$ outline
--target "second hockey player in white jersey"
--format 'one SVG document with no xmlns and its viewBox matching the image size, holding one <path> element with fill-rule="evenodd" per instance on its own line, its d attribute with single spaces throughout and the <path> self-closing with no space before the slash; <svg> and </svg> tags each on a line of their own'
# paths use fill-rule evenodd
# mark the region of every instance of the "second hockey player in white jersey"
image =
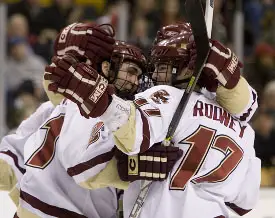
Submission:
<svg viewBox="0 0 275 218">
<path fill-rule="evenodd" d="M 23 177 L 20 184 L 20 206 L 18 210 L 17 215 L 22 218 L 30 216 L 37 217 L 109 217 L 114 216 L 117 208 L 117 200 L 116 189 L 112 188 L 106 188 L 91 191 L 83 188 L 97 188 L 109 186 L 122 187 L 127 187 L 128 183 L 123 182 L 119 179 L 116 168 L 114 156 L 115 146 L 109 131 L 99 119 L 87 119 L 81 116 L 77 106 L 70 101 L 66 101 L 57 106 L 49 118 L 40 128 L 37 132 L 30 137 L 25 146 L 25 163 L 27 166 L 27 171 Z M 139 78 L 145 66 L 146 61 L 141 51 L 137 48 L 125 43 L 117 42 L 113 54 L 111 64 L 114 68 L 107 72 L 109 81 L 113 81 L 113 83 L 122 96 L 131 96 L 137 91 Z M 88 64 L 79 64 L 77 68 L 79 73 L 84 74 L 92 70 Z M 54 61 L 61 62 L 66 66 L 65 60 L 75 62 L 70 58 L 61 60 L 55 58 Z M 172 154 L 182 154 L 178 148 L 170 149 Z M 176 156 L 172 155 L 174 159 L 173 163 L 182 155 Z M 108 64 L 103 62 L 103 68 Z M 103 83 L 106 79 L 102 79 Z M 115 183 L 117 179 L 119 183 Z"/>
<path fill-rule="evenodd" d="M 177 163 L 167 181 L 160 183 L 153 183 L 139 217 L 171 217 L 180 218 L 185 217 L 196 218 L 229 217 L 227 206 L 240 215 L 246 214 L 254 207 L 258 199 L 260 183 L 260 160 L 255 157 L 254 144 L 254 131 L 246 122 L 242 122 L 233 117 L 227 110 L 221 107 L 213 100 L 209 100 L 199 93 L 193 92 L 185 111 L 182 116 L 173 138 L 173 145 L 184 150 L 184 157 Z M 124 123 L 123 122 L 113 128 L 116 144 L 124 153 L 133 154 L 140 152 L 141 140 L 146 137 L 150 139 L 148 143 L 149 148 L 154 143 L 164 140 L 174 113 L 184 91 L 168 86 L 156 86 L 142 93 L 138 94 L 134 102 L 138 109 L 134 109 L 130 104 L 125 102 L 124 107 L 131 111 Z M 176 63 L 182 56 L 181 42 L 180 34 L 167 40 L 157 43 L 152 50 L 152 60 L 157 67 L 151 76 L 157 84 L 175 82 L 179 85 L 183 85 L 185 79 L 191 76 Z M 239 75 L 240 67 L 239 62 L 232 61 L 236 56 L 218 42 L 212 41 L 211 51 L 204 70 L 216 77 L 219 85 L 229 89 L 236 88 L 242 79 Z M 140 191 L 141 182 L 134 182 L 124 194 L 124 204 L 125 216 L 128 217 Z M 113 97 L 113 101 L 101 118 L 111 121 L 110 126 L 117 122 L 117 117 L 113 114 L 116 101 Z M 192 45 L 188 45 L 189 52 L 194 52 Z M 172 81 L 172 73 L 175 68 L 175 81 Z M 219 66 L 219 71 L 214 67 Z M 149 111 L 154 111 L 153 116 Z"/>
</svg>

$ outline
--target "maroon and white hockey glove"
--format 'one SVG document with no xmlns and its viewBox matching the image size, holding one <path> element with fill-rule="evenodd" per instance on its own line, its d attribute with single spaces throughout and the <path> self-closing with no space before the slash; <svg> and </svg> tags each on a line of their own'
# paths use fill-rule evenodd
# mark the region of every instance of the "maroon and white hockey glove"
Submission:
<svg viewBox="0 0 275 218">
<path fill-rule="evenodd" d="M 62 30 L 57 37 L 54 44 L 54 54 L 58 56 L 63 56 L 64 54 L 69 52 L 74 54 L 79 60 L 89 59 L 93 66 L 111 57 L 114 47 L 115 40 L 114 39 L 114 35 L 115 35 L 113 27 L 109 24 L 98 25 L 90 23 L 85 24 L 83 23 L 73 23 Z"/>
<path fill-rule="evenodd" d="M 108 85 L 108 81 L 104 77 L 97 73 L 97 71 L 87 64 L 78 62 L 75 57 L 67 54 L 62 57 L 58 57 L 54 56 L 52 60 L 53 64 L 46 66 L 45 70 L 44 79 L 51 82 L 48 87 L 48 90 L 53 92 L 62 94 L 63 96 L 76 103 L 80 110 L 81 115 L 87 118 L 92 117 L 97 117 L 103 114 L 107 108 L 110 103 L 111 99 L 111 95 L 114 94 L 115 90 L 112 86 Z"/>
<path fill-rule="evenodd" d="M 117 149 L 115 156 L 117 160 L 117 166 L 120 179 L 124 181 L 128 181 L 132 182 L 136 180 L 145 180 L 162 181 L 166 179 L 176 162 L 180 159 L 184 152 L 178 147 L 166 146 L 161 145 L 161 143 L 157 143 L 146 151 L 137 155 L 132 156 L 128 156 Z"/>
<path fill-rule="evenodd" d="M 237 56 L 228 48 L 223 45 L 219 42 L 215 40 L 210 40 L 211 48 L 208 58 L 203 69 L 202 74 L 200 81 L 201 85 L 206 87 L 210 91 L 214 91 L 217 89 L 218 83 L 225 87 L 225 88 L 230 89 L 234 88 L 237 84 L 240 78 L 240 70 L 244 65 L 239 61 Z M 193 41 L 187 45 L 187 50 L 190 55 L 190 60 L 188 66 L 189 69 L 192 70 L 194 69 L 197 55 L 195 42 Z"/>
</svg>

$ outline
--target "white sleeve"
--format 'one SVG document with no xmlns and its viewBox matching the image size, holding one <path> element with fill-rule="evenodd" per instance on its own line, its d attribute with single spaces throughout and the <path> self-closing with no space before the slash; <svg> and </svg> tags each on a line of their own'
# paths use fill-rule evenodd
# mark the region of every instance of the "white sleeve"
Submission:
<svg viewBox="0 0 275 218">
<path fill-rule="evenodd" d="M 123 123 L 118 129 L 112 129 L 116 146 L 123 152 L 131 155 L 145 151 L 154 144 L 162 141 L 165 139 L 168 129 L 170 123 L 174 114 L 173 111 L 175 111 L 184 91 L 166 86 L 158 86 L 137 95 L 136 100 L 130 106 L 130 112 L 127 118 L 127 122 Z M 120 114 L 116 108 L 121 108 L 121 104 L 114 105 L 115 104 L 114 99 L 110 106 L 106 111 L 101 118 L 103 119 L 104 123 L 108 124 L 108 120 L 118 120 L 117 123 L 121 120 L 121 114 L 125 111 L 124 108 Z M 192 108 L 192 103 L 188 106 L 187 110 Z"/>
<path fill-rule="evenodd" d="M 38 129 L 50 114 L 54 108 L 54 107 L 50 102 L 46 102 L 39 107 L 30 117 L 22 122 L 15 133 L 7 136 L 3 137 L 0 145 L 0 159 L 5 161 L 11 166 L 14 171 L 18 181 L 19 181 L 22 175 L 25 171 L 24 160 L 24 145 L 27 140 L 30 136 L 32 134 Z"/>
</svg>

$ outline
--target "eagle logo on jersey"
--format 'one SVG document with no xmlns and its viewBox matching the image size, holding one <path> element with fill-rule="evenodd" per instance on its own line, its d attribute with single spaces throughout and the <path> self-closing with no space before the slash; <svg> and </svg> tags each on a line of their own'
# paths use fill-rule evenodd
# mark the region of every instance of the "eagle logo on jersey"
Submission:
<svg viewBox="0 0 275 218">
<path fill-rule="evenodd" d="M 150 98 L 157 104 L 165 104 L 169 103 L 168 100 L 169 100 L 169 96 L 170 96 L 168 92 L 165 90 L 160 90 L 156 92 L 151 95 Z"/>
<path fill-rule="evenodd" d="M 104 123 L 102 122 L 98 122 L 98 124 L 97 122 L 93 128 L 92 127 L 92 132 L 90 137 L 88 145 L 89 145 L 96 142 L 100 138 L 100 134 L 101 130 L 104 130 Z"/>
</svg>

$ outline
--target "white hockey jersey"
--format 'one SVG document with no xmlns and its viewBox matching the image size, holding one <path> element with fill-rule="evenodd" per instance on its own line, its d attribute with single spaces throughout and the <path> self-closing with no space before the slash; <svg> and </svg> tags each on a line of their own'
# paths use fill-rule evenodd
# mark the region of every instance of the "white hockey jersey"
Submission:
<svg viewBox="0 0 275 218">
<path fill-rule="evenodd" d="M 21 123 L 14 134 L 11 134 L 4 137 L 3 138 L 0 145 L 0 161 L 5 161 L 8 165 L 6 166 L 11 168 L 16 178 L 10 179 L 15 182 L 20 181 L 21 177 L 25 172 L 24 160 L 23 156 L 24 150 L 24 145 L 27 140 L 31 134 L 35 132 L 39 127 L 53 111 L 54 107 L 52 103 L 48 101 L 44 103 L 28 118 Z M 12 171 L 8 170 L 7 169 L 4 173 L 4 169 L 3 165 L 0 170 L 1 179 L 0 180 L 0 190 L 10 190 L 14 184 L 10 180 L 9 184 L 1 184 L 1 180 L 5 180 L 11 176 L 5 174 Z"/>
<path fill-rule="evenodd" d="M 254 130 L 245 122 L 240 122 L 215 102 L 208 99 L 203 95 L 198 93 L 192 93 L 190 99 L 177 127 L 173 139 L 174 146 L 178 146 L 184 151 L 184 155 L 176 164 L 166 181 L 153 183 L 139 217 L 162 218 L 201 218 L 228 217 L 228 206 L 241 215 L 253 209 L 258 199 L 260 184 L 260 160 L 255 157 L 254 145 Z M 137 95 L 135 102 L 138 108 L 132 111 L 127 123 L 113 133 L 116 144 L 121 150 L 129 154 L 134 154 L 147 149 L 155 143 L 160 142 L 164 140 L 174 113 L 184 91 L 168 86 L 157 86 Z M 124 194 L 124 216 L 128 217 L 141 188 L 141 180 L 131 184 Z"/>
<path fill-rule="evenodd" d="M 67 103 L 63 103 L 57 106 L 50 116 L 39 129 L 30 137 L 25 145 L 25 150 L 24 154 L 26 167 L 26 172 L 21 180 L 20 187 L 20 205 L 17 212 L 17 216 L 21 218 L 38 217 L 80 218 L 84 217 L 99 218 L 103 217 L 110 218 L 116 214 L 117 206 L 117 196 L 115 188 L 105 188 L 94 190 L 88 190 L 83 188 L 76 184 L 71 174 L 74 170 L 69 170 L 66 164 L 69 160 L 74 163 L 85 154 L 90 137 L 92 128 L 86 129 L 85 122 L 89 122 L 89 127 L 97 123 L 96 120 L 87 120 L 80 115 L 76 106 L 72 102 Z M 62 143 L 68 139 L 71 143 L 68 144 Z M 82 121 L 78 122 L 74 122 L 74 118 L 78 121 L 78 117 Z"/>
</svg>

